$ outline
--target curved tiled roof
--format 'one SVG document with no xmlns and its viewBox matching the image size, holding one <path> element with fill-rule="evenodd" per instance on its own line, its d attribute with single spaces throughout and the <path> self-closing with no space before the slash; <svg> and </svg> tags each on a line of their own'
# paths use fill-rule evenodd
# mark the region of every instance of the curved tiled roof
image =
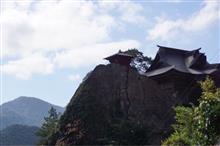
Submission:
<svg viewBox="0 0 220 146">
<path fill-rule="evenodd" d="M 147 76 L 153 76 L 163 74 L 171 70 L 175 70 L 179 72 L 190 74 L 196 74 L 196 75 L 200 74 L 204 74 L 208 75 L 220 71 L 220 64 L 210 64 L 207 62 L 205 54 L 200 52 L 201 48 L 194 50 L 190 51 L 173 48 L 166 47 L 162 46 L 157 46 L 160 48 L 159 49 L 155 58 L 152 64 L 149 68 L 146 73 Z"/>
</svg>

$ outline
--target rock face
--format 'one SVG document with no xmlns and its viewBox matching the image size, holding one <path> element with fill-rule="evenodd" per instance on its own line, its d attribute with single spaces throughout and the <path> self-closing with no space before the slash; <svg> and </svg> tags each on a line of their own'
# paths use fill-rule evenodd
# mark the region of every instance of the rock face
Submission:
<svg viewBox="0 0 220 146">
<path fill-rule="evenodd" d="M 106 65 L 99 65 L 91 72 L 87 79 L 83 81 L 72 98 L 60 120 L 60 132 L 56 134 L 57 138 L 50 144 L 61 146 L 81 144 L 85 145 L 98 144 L 127 144 L 132 145 L 145 144 L 151 144 L 156 145 L 160 144 L 162 140 L 168 136 L 172 130 L 171 125 L 174 121 L 174 113 L 172 107 L 177 104 L 183 104 L 186 100 L 182 97 L 177 100 L 176 92 L 172 86 L 168 87 L 170 88 L 169 92 L 164 86 L 145 76 L 139 74 L 135 69 L 122 66 L 115 64 L 110 64 Z"/>
</svg>

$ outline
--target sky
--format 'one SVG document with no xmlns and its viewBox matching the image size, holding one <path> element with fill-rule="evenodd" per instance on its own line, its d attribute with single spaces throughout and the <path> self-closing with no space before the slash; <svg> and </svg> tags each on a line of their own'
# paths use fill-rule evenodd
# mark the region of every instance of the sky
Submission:
<svg viewBox="0 0 220 146">
<path fill-rule="evenodd" d="M 117 50 L 126 50 L 132 48 L 137 48 L 145 54 L 143 55 L 154 57 L 158 49 L 157 45 L 165 46 L 189 50 L 202 48 L 201 52 L 206 53 L 209 63 L 220 62 L 220 3 L 214 0 L 198 1 L 169 0 L 149 1 L 145 0 L 137 1 L 116 1 L 111 0 L 95 1 L 49 0 L 1 0 L 1 11 L 0 15 L 1 35 L 1 104 L 14 99 L 20 96 L 27 96 L 36 97 L 51 103 L 62 106 L 66 106 L 84 77 L 89 72 L 97 65 L 108 63 L 102 59 L 119 51 Z"/>
</svg>

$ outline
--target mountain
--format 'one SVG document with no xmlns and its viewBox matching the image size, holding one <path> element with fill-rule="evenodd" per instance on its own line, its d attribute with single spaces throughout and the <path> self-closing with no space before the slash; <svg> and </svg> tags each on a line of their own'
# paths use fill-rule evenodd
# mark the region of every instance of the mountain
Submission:
<svg viewBox="0 0 220 146">
<path fill-rule="evenodd" d="M 0 145 L 36 145 L 39 139 L 35 134 L 38 130 L 39 128 L 35 126 L 16 125 L 15 125 L 12 125 L 0 131 Z"/>
<path fill-rule="evenodd" d="M 63 107 L 57 106 L 44 101 L 37 98 L 21 96 L 22 97 L 16 98 L 16 99 L 3 104 L 0 107 L 2 111 L 0 114 L 1 126 L 0 130 L 1 129 L 13 124 L 19 124 L 36 126 L 40 127 L 43 121 L 44 121 L 44 117 L 48 115 L 48 111 L 51 107 L 52 105 L 57 111 L 58 112 L 63 113 L 64 109 Z"/>
</svg>

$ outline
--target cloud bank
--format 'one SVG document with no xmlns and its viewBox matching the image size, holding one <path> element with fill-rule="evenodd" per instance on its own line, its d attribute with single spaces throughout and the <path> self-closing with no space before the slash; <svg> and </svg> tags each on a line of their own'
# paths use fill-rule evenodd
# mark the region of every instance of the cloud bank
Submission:
<svg viewBox="0 0 220 146">
<path fill-rule="evenodd" d="M 208 1 L 208 0 L 203 2 L 203 7 L 197 12 L 196 12 L 187 18 L 183 19 L 182 18 L 175 20 L 171 20 L 163 17 L 159 17 L 157 18 L 157 22 L 152 29 L 149 30 L 147 39 L 152 40 L 163 40 L 161 41 L 171 40 L 179 36 L 184 33 L 192 33 L 200 31 L 205 29 L 211 25 L 218 20 L 219 20 L 220 16 L 219 6 L 220 4 L 218 1 Z"/>
<path fill-rule="evenodd" d="M 136 3 L 133 1 L 118 1 L 114 2 L 104 1 L 75 1 L 65 0 L 43 1 L 26 0 L 24 1 L 11 0 L 9 1 L 2 1 L 2 12 L 0 18 L 0 22 L 3 28 L 2 49 L 2 55 L 4 64 L 1 65 L 3 73 L 13 76 L 20 79 L 29 79 L 34 75 L 48 75 L 62 69 L 75 69 L 75 70 L 104 62 L 102 58 L 118 51 L 119 49 L 124 50 L 130 48 L 139 48 L 143 46 L 139 40 L 121 37 L 114 39 L 115 36 L 128 29 L 136 30 L 135 28 L 143 25 L 145 29 L 142 34 L 147 34 L 146 43 L 152 42 L 157 43 L 166 41 L 170 42 L 183 40 L 179 38 L 188 38 L 184 34 L 190 35 L 197 32 L 202 32 L 219 20 L 220 15 L 219 6 L 219 2 L 215 1 L 203 1 L 201 8 L 190 15 L 183 18 L 174 19 L 171 17 L 165 17 L 163 16 L 157 17 L 156 22 L 150 27 L 145 26 L 152 18 L 146 17 L 146 9 L 142 3 Z M 68 79 L 77 80 L 77 77 L 73 76 Z M 174 2 L 182 3 L 178 0 Z"/>
<path fill-rule="evenodd" d="M 32 1 L 30 0 L 21 2 L 16 1 L 5 1 L 2 3 L 3 9 L 0 21 L 3 28 L 3 52 L 2 57 L 7 59 L 6 63 L 2 65 L 3 73 L 9 74 L 21 79 L 27 79 L 31 78 L 33 74 L 52 74 L 56 69 L 65 68 L 78 68 L 100 62 L 103 56 L 108 55 L 120 49 L 139 47 L 140 43 L 136 40 L 131 40 L 123 39 L 117 42 L 112 39 L 111 34 L 114 31 L 119 31 L 120 26 L 127 23 L 133 24 L 137 22 L 132 20 L 138 20 L 144 23 L 145 19 L 141 14 L 142 6 L 133 2 L 113 2 L 109 4 L 104 2 L 81 1 L 76 2 L 67 0 L 53 1 Z M 112 10 L 118 15 L 112 15 Z"/>
</svg>

